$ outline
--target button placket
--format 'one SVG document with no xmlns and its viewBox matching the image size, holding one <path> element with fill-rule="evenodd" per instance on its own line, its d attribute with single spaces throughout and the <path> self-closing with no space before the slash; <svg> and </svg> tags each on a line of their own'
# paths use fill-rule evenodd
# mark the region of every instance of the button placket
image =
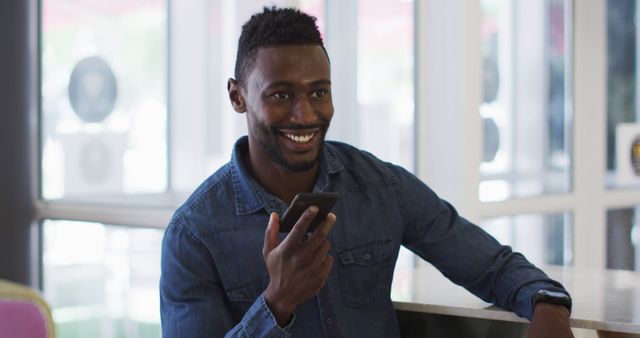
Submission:
<svg viewBox="0 0 640 338">
<path fill-rule="evenodd" d="M 335 338 L 342 337 L 338 326 L 336 320 L 336 315 L 327 287 L 325 286 L 318 295 L 318 302 L 323 320 L 324 324 L 325 333 L 327 337 L 331 338 Z"/>
</svg>

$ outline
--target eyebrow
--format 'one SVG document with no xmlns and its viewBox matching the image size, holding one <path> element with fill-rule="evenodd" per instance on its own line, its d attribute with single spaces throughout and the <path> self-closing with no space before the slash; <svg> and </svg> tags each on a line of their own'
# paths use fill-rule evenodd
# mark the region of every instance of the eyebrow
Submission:
<svg viewBox="0 0 640 338">
<path fill-rule="evenodd" d="M 293 82 L 287 81 L 277 81 L 268 85 L 266 88 L 281 87 L 290 87 L 294 85 Z M 317 80 L 310 83 L 311 86 L 326 85 L 331 85 L 331 81 L 327 79 L 320 79 L 322 80 Z"/>
</svg>

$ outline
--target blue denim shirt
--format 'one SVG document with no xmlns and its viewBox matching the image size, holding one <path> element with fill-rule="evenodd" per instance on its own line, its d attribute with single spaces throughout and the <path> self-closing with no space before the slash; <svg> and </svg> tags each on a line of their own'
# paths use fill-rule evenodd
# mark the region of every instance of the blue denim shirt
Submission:
<svg viewBox="0 0 640 338">
<path fill-rule="evenodd" d="M 461 285 L 479 297 L 530 319 L 532 294 L 542 288 L 566 292 L 560 284 L 550 279 L 521 255 L 502 245 L 478 227 L 459 216 L 453 207 L 441 199 L 420 180 L 402 168 L 379 160 L 370 154 L 338 142 L 325 142 L 319 173 L 313 191 L 318 192 L 338 192 L 340 197 L 333 210 L 338 219 L 328 237 L 335 262 L 326 283 L 317 296 L 297 307 L 292 321 L 284 328 L 279 327 L 262 294 L 270 280 L 261 252 L 269 214 L 274 211 L 282 215 L 288 205 L 263 189 L 250 175 L 242 159 L 248 148 L 247 138 L 243 137 L 236 143 L 231 161 L 206 180 L 174 215 L 165 233 L 162 250 L 162 268 L 160 286 L 163 337 L 399 337 L 399 328 L 390 296 L 392 276 L 401 244 L 436 267 L 454 283 Z"/>
</svg>

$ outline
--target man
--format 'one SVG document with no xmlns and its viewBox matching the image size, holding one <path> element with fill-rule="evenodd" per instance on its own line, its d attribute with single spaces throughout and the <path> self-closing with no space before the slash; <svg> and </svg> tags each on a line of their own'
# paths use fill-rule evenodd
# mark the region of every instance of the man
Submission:
<svg viewBox="0 0 640 338">
<path fill-rule="evenodd" d="M 399 337 L 398 321 L 389 296 L 394 265 L 402 244 L 435 266 L 454 282 L 463 286 L 478 296 L 532 320 L 529 333 L 534 337 L 571 337 L 568 324 L 570 300 L 563 287 L 515 253 L 457 214 L 453 207 L 439 198 L 421 181 L 405 170 L 345 144 L 324 141 L 334 110 L 331 97 L 330 62 L 313 18 L 294 9 L 280 9 L 273 7 L 255 15 L 244 25 L 239 42 L 234 79 L 228 80 L 228 94 L 234 110 L 246 114 L 249 135 L 238 140 L 234 148 L 231 161 L 206 180 L 175 214 L 165 233 L 162 256 L 161 307 L 163 335 L 170 337 Z M 280 217 L 296 194 L 302 192 L 337 192 L 341 195 L 333 210 L 312 234 L 306 236 L 306 230 L 318 209 L 310 206 L 288 234 L 279 234 Z"/>
</svg>

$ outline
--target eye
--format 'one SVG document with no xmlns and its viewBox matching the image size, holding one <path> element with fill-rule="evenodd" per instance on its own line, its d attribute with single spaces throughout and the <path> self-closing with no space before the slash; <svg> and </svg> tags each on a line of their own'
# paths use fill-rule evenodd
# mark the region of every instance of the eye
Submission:
<svg viewBox="0 0 640 338">
<path fill-rule="evenodd" d="M 290 98 L 290 95 L 286 92 L 277 92 L 271 95 L 273 96 L 273 97 L 279 100 L 285 100 Z"/>
<path fill-rule="evenodd" d="M 318 90 L 314 91 L 311 95 L 312 98 L 320 98 L 324 97 L 327 93 L 327 90 L 321 89 L 323 90 Z"/>
</svg>

